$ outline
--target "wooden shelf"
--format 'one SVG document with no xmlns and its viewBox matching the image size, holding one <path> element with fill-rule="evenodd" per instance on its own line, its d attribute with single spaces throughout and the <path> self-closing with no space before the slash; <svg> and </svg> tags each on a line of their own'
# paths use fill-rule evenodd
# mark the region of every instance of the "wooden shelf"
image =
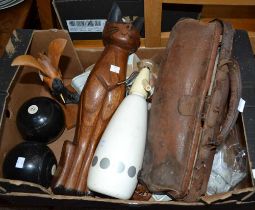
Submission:
<svg viewBox="0 0 255 210">
<path fill-rule="evenodd" d="M 79 49 L 80 48 L 100 48 L 104 47 L 102 40 L 73 40 L 74 47 Z M 141 43 L 141 47 L 144 47 L 145 46 L 144 42 L 144 38 L 142 38 L 140 39 Z"/>
<path fill-rule="evenodd" d="M 78 49 L 96 48 L 104 48 L 102 40 L 74 40 L 73 43 L 75 48 Z M 160 46 L 156 46 L 159 47 L 165 47 L 167 43 L 170 33 L 171 32 L 163 32 L 160 34 L 161 40 Z M 253 50 L 253 51 L 255 55 L 255 32 L 248 32 L 248 33 Z M 145 39 L 143 38 L 141 38 L 141 46 L 139 47 L 146 47 L 145 43 Z"/>
<path fill-rule="evenodd" d="M 162 4 L 165 3 L 191 4 L 199 5 L 203 5 L 203 8 L 201 16 L 201 21 L 207 21 L 217 18 L 219 18 L 229 22 L 236 28 L 241 28 L 251 32 L 249 33 L 251 41 L 254 44 L 254 37 L 255 27 L 255 13 L 254 15 L 255 7 L 255 0 L 145 0 L 144 3 L 145 27 L 145 38 L 144 42 L 146 47 L 156 47 L 165 46 L 169 33 L 167 36 L 163 33 L 161 33 Z M 236 17 L 238 11 L 240 16 L 241 17 Z M 215 5 L 222 5 L 218 7 L 219 11 Z M 219 12 L 219 16 L 218 17 L 216 12 Z M 252 48 L 255 49 L 254 45 Z M 233 7 L 238 6 L 239 7 Z M 240 12 L 238 10 L 240 9 Z"/>
<path fill-rule="evenodd" d="M 50 0 L 36 0 L 37 7 L 42 29 L 47 29 L 54 28 L 54 20 L 55 16 L 53 15 L 52 6 L 52 1 Z"/>
<path fill-rule="evenodd" d="M 164 47 L 165 47 L 167 43 L 170 33 L 171 32 L 162 32 L 161 35 L 161 45 L 159 46 Z M 248 32 L 248 33 L 252 47 L 254 53 L 255 55 L 255 32 Z"/>
<path fill-rule="evenodd" d="M 253 0 L 162 0 L 162 3 L 169 3 L 182 4 L 186 4 L 203 5 L 236 5 L 240 6 L 241 5 L 250 6 L 255 4 L 255 1 Z"/>
</svg>

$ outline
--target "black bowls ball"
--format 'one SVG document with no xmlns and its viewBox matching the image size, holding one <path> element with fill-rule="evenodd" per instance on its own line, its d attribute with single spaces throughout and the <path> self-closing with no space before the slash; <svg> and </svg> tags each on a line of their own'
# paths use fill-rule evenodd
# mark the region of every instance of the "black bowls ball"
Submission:
<svg viewBox="0 0 255 210">
<path fill-rule="evenodd" d="M 60 135 L 61 135 L 65 127 L 65 120 L 64 113 L 61 107 L 57 102 L 50 98 L 46 97 L 36 97 L 27 101 L 22 105 L 18 111 L 16 121 L 18 130 L 19 130 L 24 140 L 45 143 L 49 143 L 55 140 Z"/>
<path fill-rule="evenodd" d="M 36 183 L 41 185 L 45 187 L 49 187 L 55 171 L 57 162 L 53 152 L 44 144 L 33 142 L 24 142 L 19 144 L 9 151 L 6 156 L 3 165 L 3 174 L 4 178 L 26 181 Z"/>
</svg>

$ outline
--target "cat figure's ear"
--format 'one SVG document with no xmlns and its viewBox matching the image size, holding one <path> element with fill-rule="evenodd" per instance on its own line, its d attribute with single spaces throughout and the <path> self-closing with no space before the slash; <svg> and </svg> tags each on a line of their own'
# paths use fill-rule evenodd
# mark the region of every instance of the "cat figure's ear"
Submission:
<svg viewBox="0 0 255 210">
<path fill-rule="evenodd" d="M 141 31 L 144 23 L 144 18 L 143 17 L 140 17 L 136 18 L 132 24 L 139 32 Z"/>
<path fill-rule="evenodd" d="M 122 13 L 119 7 L 116 2 L 114 2 L 111 9 L 110 13 L 109 13 L 107 21 L 112 22 L 123 22 L 122 19 Z"/>
</svg>

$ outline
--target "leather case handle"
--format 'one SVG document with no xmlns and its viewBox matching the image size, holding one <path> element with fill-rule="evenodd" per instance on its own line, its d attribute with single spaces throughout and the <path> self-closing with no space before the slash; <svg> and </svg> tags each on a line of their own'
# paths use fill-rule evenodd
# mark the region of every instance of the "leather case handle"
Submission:
<svg viewBox="0 0 255 210">
<path fill-rule="evenodd" d="M 229 75 L 228 73 L 230 84 L 230 97 L 228 111 L 226 118 L 222 125 L 221 130 L 218 136 L 217 135 L 217 140 L 218 142 L 222 142 L 227 136 L 235 124 L 237 118 L 239 113 L 237 108 L 241 97 L 241 80 L 240 69 L 238 64 L 235 60 L 231 59 L 223 65 L 227 65 L 229 70 Z"/>
</svg>

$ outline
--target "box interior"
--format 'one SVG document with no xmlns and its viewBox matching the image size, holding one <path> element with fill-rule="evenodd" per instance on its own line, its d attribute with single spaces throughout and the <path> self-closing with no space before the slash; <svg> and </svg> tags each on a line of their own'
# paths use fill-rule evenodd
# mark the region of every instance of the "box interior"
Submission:
<svg viewBox="0 0 255 210">
<path fill-rule="evenodd" d="M 43 85 L 38 75 L 38 71 L 32 68 L 26 67 L 20 67 L 19 71 L 9 91 L 9 96 L 7 99 L 3 122 L 2 123 L 2 127 L 0 139 L 0 177 L 2 177 L 2 166 L 4 158 L 9 150 L 19 143 L 23 141 L 16 127 L 16 114 L 20 106 L 27 100 L 33 97 L 40 96 L 46 96 L 51 97 L 48 90 Z M 50 41 L 55 38 L 66 38 L 68 42 L 60 61 L 61 65 L 60 67 L 66 84 L 70 84 L 70 79 L 83 72 L 85 68 L 94 63 L 95 63 L 101 54 L 103 48 L 85 49 L 74 50 L 71 41 L 66 32 L 50 30 L 51 31 L 34 31 L 33 38 L 31 45 L 27 54 L 30 54 L 36 57 L 37 53 L 45 51 Z M 75 128 L 69 130 L 65 129 L 64 133 L 54 142 L 48 145 L 53 150 L 57 160 L 59 160 L 63 143 L 66 139 L 72 141 L 74 136 Z M 162 52 L 165 48 L 140 48 L 136 54 L 141 58 L 151 58 L 157 53 Z M 238 194 L 239 188 L 242 193 L 244 188 L 252 188 L 252 182 L 251 173 L 249 169 L 249 173 L 247 177 L 234 191 Z M 240 114 L 237 125 L 242 131 L 241 141 L 244 146 L 246 146 L 245 135 L 242 118 Z M 219 195 L 215 195 L 208 198 L 204 198 L 204 202 L 214 202 L 219 200 L 225 196 Z M 231 193 L 228 193 L 232 201 Z M 120 199 L 119 202 L 123 202 Z"/>
</svg>

